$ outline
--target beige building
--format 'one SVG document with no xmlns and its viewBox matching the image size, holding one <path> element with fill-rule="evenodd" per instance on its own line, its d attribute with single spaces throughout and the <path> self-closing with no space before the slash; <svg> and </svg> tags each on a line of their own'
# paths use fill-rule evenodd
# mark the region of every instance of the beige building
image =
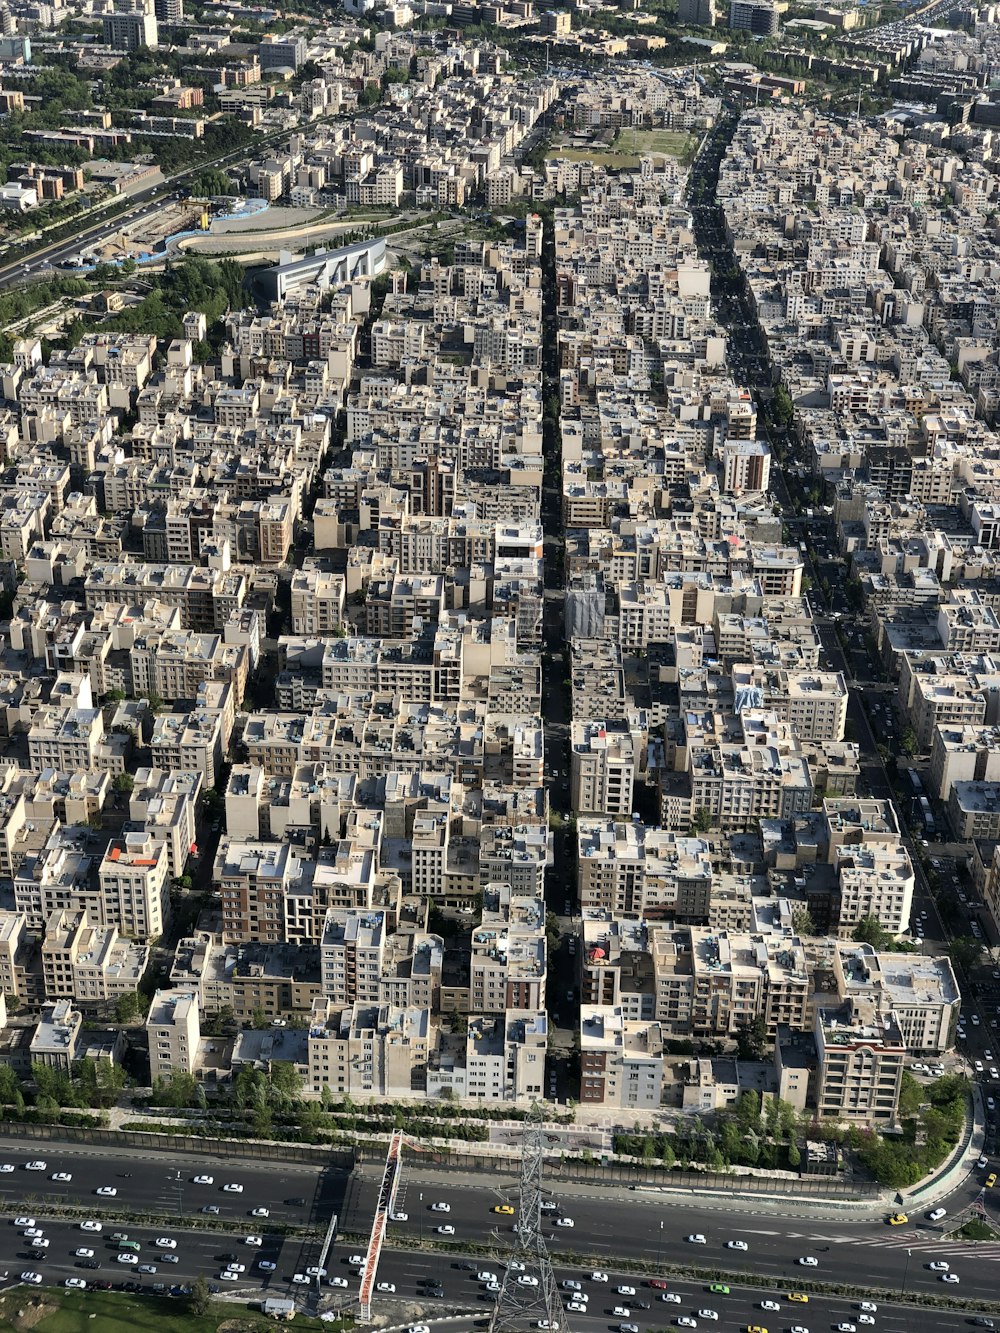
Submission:
<svg viewBox="0 0 1000 1333">
<path fill-rule="evenodd" d="M 353 910 L 343 911 L 332 909 L 327 916 L 320 945 L 322 993 L 331 1003 L 343 1007 L 357 1003 L 376 1004 L 380 1001 L 380 983 L 387 940 L 385 913 Z"/>
<path fill-rule="evenodd" d="M 842 845 L 836 848 L 834 864 L 840 891 L 840 911 L 838 932 L 841 938 L 850 938 L 860 922 L 870 916 L 876 918 L 885 930 L 896 936 L 905 932 L 909 925 L 914 885 L 914 871 L 908 854 L 902 843 L 889 844 L 865 843 L 858 845 Z"/>
<path fill-rule="evenodd" d="M 661 1104 L 663 1088 L 663 1059 L 665 1034 L 657 1022 L 635 1022 L 624 1018 L 620 1009 L 587 1007 L 581 1011 L 580 1100 L 583 1106 L 606 1106 L 615 1108 L 654 1109 Z"/>
<path fill-rule="evenodd" d="M 396 1009 L 391 1006 L 358 1004 L 343 1008 L 322 997 L 314 1003 L 308 1034 L 308 1090 L 317 1096 L 328 1086 L 334 1094 L 365 1098 L 405 1097 L 424 1090 L 429 1051 L 436 1030 L 432 1025 L 429 1011 L 422 1009 Z"/>
<path fill-rule="evenodd" d="M 196 1071 L 201 1031 L 197 991 L 186 989 L 172 989 L 156 991 L 146 1020 L 151 1080 L 154 1085 L 158 1079 L 167 1079 L 173 1072 L 191 1074 Z"/>
<path fill-rule="evenodd" d="M 573 810 L 586 814 L 606 814 L 628 819 L 633 807 L 633 790 L 636 773 L 637 745 L 641 745 L 641 739 L 624 726 L 609 722 L 574 719 L 571 725 L 571 757 L 570 780 L 571 802 Z"/>
<path fill-rule="evenodd" d="M 847 1122 L 873 1126 L 895 1126 L 898 1121 L 898 1104 L 906 1053 L 906 1046 L 899 1025 L 891 1014 L 881 1018 L 867 1007 L 857 1007 L 849 1001 L 837 1009 L 820 1009 L 817 1013 L 814 1031 L 818 1064 L 816 1103 L 818 1119 Z"/>
<path fill-rule="evenodd" d="M 41 957 L 46 999 L 70 998 L 81 1004 L 106 1002 L 137 991 L 149 963 L 149 946 L 132 940 L 119 939 L 116 926 L 94 926 L 89 923 L 86 912 L 63 909 L 52 916 L 47 924 L 41 948 Z"/>
<path fill-rule="evenodd" d="M 115 926 L 126 935 L 151 941 L 157 939 L 163 934 L 170 915 L 168 856 L 165 846 L 144 832 L 130 832 L 110 843 L 98 869 L 105 922 Z"/>
<path fill-rule="evenodd" d="M 839 996 L 857 1006 L 870 1005 L 879 1016 L 893 1015 L 909 1053 L 940 1055 L 953 1047 L 959 1017 L 961 997 L 950 961 L 946 956 L 897 953 L 878 953 L 867 944 L 840 945 L 833 958 Z"/>
</svg>

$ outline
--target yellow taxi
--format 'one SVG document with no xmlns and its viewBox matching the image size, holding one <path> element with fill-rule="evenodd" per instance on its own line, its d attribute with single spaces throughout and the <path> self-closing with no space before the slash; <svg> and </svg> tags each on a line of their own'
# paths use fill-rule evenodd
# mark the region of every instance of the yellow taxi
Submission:
<svg viewBox="0 0 1000 1333">
<path fill-rule="evenodd" d="M 515 1208 L 509 1204 L 498 1204 L 491 1209 L 492 1213 L 501 1215 L 512 1216 L 515 1214 Z"/>
<path fill-rule="evenodd" d="M 997 1173 L 991 1172 L 987 1177 L 985 1181 L 985 1188 L 991 1188 L 996 1185 L 997 1179 Z"/>
<path fill-rule="evenodd" d="M 803 1293 L 795 1292 L 790 1292 L 786 1294 L 789 1301 L 800 1303 L 809 1303 L 809 1296 Z"/>
<path fill-rule="evenodd" d="M 887 1219 L 888 1225 L 895 1226 L 906 1224 L 909 1220 L 907 1214 L 898 1212 L 889 1216 Z"/>
<path fill-rule="evenodd" d="M 765 1327 L 757 1325 L 749 1325 L 747 1329 L 747 1333 L 768 1333 L 768 1331 Z"/>
</svg>

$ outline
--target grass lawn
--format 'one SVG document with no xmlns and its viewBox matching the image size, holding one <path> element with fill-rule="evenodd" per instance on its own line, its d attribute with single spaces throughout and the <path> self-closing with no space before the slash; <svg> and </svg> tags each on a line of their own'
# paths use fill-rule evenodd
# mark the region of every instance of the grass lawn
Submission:
<svg viewBox="0 0 1000 1333">
<path fill-rule="evenodd" d="M 565 148 L 561 147 L 552 149 L 548 156 L 552 159 L 561 158 L 573 161 L 584 161 L 613 168 L 627 168 L 638 167 L 640 159 L 637 155 L 605 150 L 599 151 L 586 148 Z"/>
<path fill-rule="evenodd" d="M 624 153 L 640 154 L 647 153 L 660 153 L 677 158 L 686 163 L 691 159 L 697 146 L 697 136 L 683 131 L 657 130 L 645 131 L 630 129 L 620 129 L 614 141 L 614 148 Z"/>
<path fill-rule="evenodd" d="M 261 1314 L 247 1311 L 236 1304 L 216 1303 L 210 1315 L 196 1317 L 188 1312 L 184 1300 L 106 1292 L 73 1292 L 60 1289 L 39 1290 L 21 1287 L 0 1296 L 0 1329 L 10 1329 L 17 1333 L 121 1333 L 217 1333 L 221 1329 L 236 1333 L 270 1329 L 275 1325 Z M 296 1328 L 314 1329 L 338 1327 L 300 1316 L 295 1321 Z"/>
</svg>

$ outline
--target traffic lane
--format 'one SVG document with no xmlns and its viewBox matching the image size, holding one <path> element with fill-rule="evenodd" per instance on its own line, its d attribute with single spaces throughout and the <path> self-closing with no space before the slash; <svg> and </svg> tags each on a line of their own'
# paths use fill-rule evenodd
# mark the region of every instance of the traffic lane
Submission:
<svg viewBox="0 0 1000 1333">
<path fill-rule="evenodd" d="M 647 1279 L 605 1268 L 610 1281 L 598 1284 L 590 1279 L 591 1270 L 554 1264 L 556 1281 L 576 1280 L 589 1297 L 587 1314 L 572 1313 L 572 1329 L 617 1327 L 622 1318 L 610 1314 L 616 1304 L 623 1303 L 630 1309 L 630 1320 L 645 1330 L 675 1323 L 677 1315 L 697 1316 L 699 1309 L 714 1309 L 720 1320 L 710 1321 L 712 1328 L 744 1330 L 754 1324 L 785 1330 L 794 1324 L 809 1325 L 815 1333 L 844 1321 L 857 1323 L 858 1301 L 840 1297 L 811 1296 L 805 1305 L 787 1300 L 787 1291 L 795 1291 L 794 1283 L 780 1291 L 730 1284 L 730 1294 L 711 1293 L 707 1283 L 669 1277 L 669 1291 L 681 1296 L 681 1305 L 660 1301 L 661 1291 L 650 1287 Z M 441 1256 L 387 1249 L 382 1254 L 377 1280 L 390 1282 L 397 1287 L 395 1296 L 412 1302 L 428 1279 L 440 1280 L 447 1304 L 464 1304 L 489 1310 L 495 1298 L 478 1279 L 477 1271 L 489 1271 L 499 1277 L 509 1253 L 476 1260 L 476 1270 L 461 1267 L 467 1260 L 442 1261 Z M 902 1333 L 912 1330 L 956 1329 L 968 1326 L 971 1316 L 954 1312 L 937 1312 L 888 1303 L 877 1297 L 876 1328 Z M 761 1309 L 762 1300 L 772 1300 L 781 1306 L 779 1313 Z M 424 1316 L 431 1315 L 440 1302 L 429 1298 L 424 1305 Z M 619 1286 L 633 1286 L 635 1297 L 622 1296 L 615 1290 Z M 638 1302 L 648 1303 L 649 1309 L 641 1308 Z M 560 1286 L 564 1299 L 568 1292 Z"/>
<path fill-rule="evenodd" d="M 50 1222 L 36 1218 L 50 1246 L 37 1251 L 10 1222 L 0 1228 L 0 1265 L 13 1275 L 26 1270 L 40 1271 L 46 1280 L 62 1284 L 68 1276 L 80 1277 L 87 1281 L 139 1281 L 146 1285 L 158 1280 L 170 1285 L 189 1281 L 200 1275 L 214 1282 L 232 1254 L 247 1270 L 240 1280 L 256 1288 L 284 1286 L 298 1269 L 300 1241 L 259 1231 L 263 1244 L 253 1248 L 245 1245 L 248 1228 L 231 1234 L 191 1232 L 164 1224 L 158 1228 L 106 1226 L 102 1233 L 88 1233 L 67 1222 Z M 122 1229 L 131 1241 L 140 1242 L 139 1263 L 155 1265 L 156 1274 L 139 1274 L 137 1265 L 118 1264 L 117 1255 L 122 1252 L 120 1244 L 111 1240 L 111 1232 Z M 92 1249 L 99 1269 L 81 1266 L 90 1260 L 76 1254 L 77 1249 Z M 276 1264 L 274 1274 L 261 1273 L 256 1265 L 262 1260 Z M 177 1250 L 156 1246 L 155 1241 L 162 1237 L 177 1241 Z M 178 1263 L 162 1262 L 161 1254 L 175 1254 Z"/>
<path fill-rule="evenodd" d="M 0 1140 L 0 1165 L 13 1164 L 15 1171 L 0 1174 L 0 1213 L 30 1202 L 38 1209 L 48 1203 L 93 1209 L 98 1218 L 103 1211 L 162 1211 L 165 1216 L 191 1215 L 210 1205 L 218 1207 L 220 1218 L 247 1217 L 254 1207 L 267 1206 L 274 1221 L 297 1226 L 325 1220 L 338 1211 L 351 1175 L 344 1171 L 294 1164 L 271 1164 L 161 1153 L 144 1149 L 140 1159 L 134 1149 L 101 1148 L 90 1151 L 71 1145 Z M 25 1162 L 44 1159 L 45 1171 L 27 1172 Z M 106 1185 L 117 1190 L 115 1197 L 102 1199 L 95 1192 Z M 52 1174 L 65 1171 L 73 1177 L 68 1184 L 51 1180 Z M 212 1186 L 193 1184 L 199 1173 L 213 1176 Z M 222 1187 L 227 1183 L 243 1184 L 243 1193 L 227 1193 Z"/>
<path fill-rule="evenodd" d="M 673 1202 L 637 1191 L 625 1198 L 549 1195 L 574 1222 L 572 1229 L 555 1225 L 556 1214 L 545 1215 L 543 1230 L 552 1254 L 583 1249 L 613 1256 L 627 1239 L 628 1252 L 650 1263 L 685 1263 L 729 1273 L 746 1273 L 753 1268 L 790 1281 L 796 1276 L 837 1283 L 868 1284 L 874 1287 L 938 1289 L 939 1276 L 921 1267 L 923 1253 L 954 1253 L 963 1289 L 982 1296 L 993 1293 L 1000 1273 L 991 1263 L 979 1264 L 969 1258 L 973 1247 L 941 1241 L 940 1233 L 917 1226 L 917 1219 L 905 1228 L 891 1228 L 882 1220 L 820 1222 L 743 1214 L 724 1215 L 691 1205 L 679 1220 Z M 441 1235 L 441 1241 L 509 1243 L 514 1218 L 490 1211 L 499 1202 L 517 1200 L 514 1180 L 489 1188 L 408 1187 L 396 1208 L 406 1210 L 407 1222 L 389 1224 L 391 1230 L 430 1241 L 440 1225 L 453 1227 L 455 1235 Z M 343 1226 L 367 1233 L 375 1203 L 375 1182 L 365 1182 L 370 1188 L 357 1190 Z M 745 1240 L 748 1252 L 726 1248 L 728 1239 Z M 689 1234 L 705 1234 L 706 1245 L 692 1244 L 684 1239 Z M 449 1203 L 448 1214 L 433 1212 L 432 1204 L 439 1201 Z M 799 1265 L 798 1260 L 806 1255 L 818 1259 L 815 1267 Z M 645 1223 L 636 1227 L 637 1208 L 646 1210 Z M 979 1254 L 989 1250 L 1000 1260 L 1000 1247 L 978 1247 Z"/>
</svg>

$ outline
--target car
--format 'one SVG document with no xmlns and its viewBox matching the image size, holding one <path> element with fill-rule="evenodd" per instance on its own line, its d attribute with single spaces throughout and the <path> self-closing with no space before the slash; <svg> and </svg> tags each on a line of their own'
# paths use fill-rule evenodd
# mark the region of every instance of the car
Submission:
<svg viewBox="0 0 1000 1333">
<path fill-rule="evenodd" d="M 431 1204 L 430 1207 L 430 1211 L 438 1213 L 450 1213 L 451 1209 L 450 1203 L 439 1201 Z"/>
<path fill-rule="evenodd" d="M 95 1259 L 86 1259 L 77 1261 L 75 1266 L 82 1269 L 95 1270 L 100 1267 L 100 1262 Z"/>
<path fill-rule="evenodd" d="M 174 1264 L 179 1263 L 179 1258 L 176 1254 L 170 1253 L 165 1253 L 160 1255 L 159 1256 L 159 1262 L 163 1263 Z"/>
<path fill-rule="evenodd" d="M 310 1285 L 310 1279 L 303 1273 L 295 1273 L 291 1279 L 291 1283 L 295 1285 Z M 232 1275 L 233 1280 L 236 1280 L 236 1274 Z"/>
<path fill-rule="evenodd" d="M 476 1280 L 482 1282 L 494 1282 L 498 1280 L 497 1275 L 488 1270 L 481 1270 L 476 1273 Z"/>
<path fill-rule="evenodd" d="M 539 1329 L 557 1329 L 558 1325 L 556 1321 L 545 1319 L 541 1319 L 536 1322 L 535 1326 Z"/>
<path fill-rule="evenodd" d="M 116 1260 L 117 1262 L 124 1265 L 138 1265 L 138 1258 L 135 1254 L 129 1253 L 118 1253 Z"/>
<path fill-rule="evenodd" d="M 395 1294 L 396 1290 L 396 1287 L 394 1283 L 385 1281 L 387 1282 L 380 1282 L 376 1284 L 376 1290 L 386 1294 Z"/>
<path fill-rule="evenodd" d="M 628 1318 L 631 1312 L 628 1307 L 618 1304 L 613 1307 L 612 1312 L 612 1317 L 624 1318 Z"/>
<path fill-rule="evenodd" d="M 285 1198 L 284 1202 L 287 1206 L 294 1207 L 301 1207 L 305 1206 L 306 1201 L 304 1197 L 296 1196 Z"/>
<path fill-rule="evenodd" d="M 619 1324 L 618 1333 L 639 1333 L 639 1326 L 631 1322 L 623 1322 Z"/>
<path fill-rule="evenodd" d="M 837 1326 L 838 1333 L 857 1333 L 856 1324 L 842 1320 Z"/>
<path fill-rule="evenodd" d="M 335 1288 L 344 1289 L 348 1288 L 348 1284 L 347 1280 L 339 1276 L 335 1275 L 328 1278 L 328 1285 Z"/>
<path fill-rule="evenodd" d="M 262 1207 L 257 1207 L 251 1210 L 250 1216 L 257 1218 L 268 1218 L 270 1215 L 269 1209 L 261 1206 Z"/>
<path fill-rule="evenodd" d="M 868 1301 L 861 1301 L 858 1305 L 858 1309 L 863 1312 L 871 1314 L 877 1313 L 878 1307 L 876 1303 Z"/>
<path fill-rule="evenodd" d="M 348 1264 L 354 1266 L 363 1266 L 366 1261 L 365 1256 L 360 1254 L 354 1254 L 349 1257 Z"/>
<path fill-rule="evenodd" d="M 214 1184 L 214 1178 L 212 1175 L 200 1174 L 193 1177 L 193 1183 L 204 1185 L 210 1185 Z"/>
<path fill-rule="evenodd" d="M 0 1164 L 0 1174 L 6 1174 L 13 1173 L 15 1169 L 14 1165 L 10 1163 Z"/>
<path fill-rule="evenodd" d="M 454 1226 L 449 1224 L 444 1224 L 435 1228 L 436 1233 L 443 1236 L 452 1236 L 456 1235 Z"/>
<path fill-rule="evenodd" d="M 943 1208 L 939 1207 L 927 1214 L 928 1220 L 932 1222 L 937 1222 L 947 1215 L 947 1210 Z"/>
<path fill-rule="evenodd" d="M 509 1204 L 499 1204 L 492 1207 L 491 1212 L 495 1214 L 511 1216 L 515 1215 L 515 1208 Z"/>
<path fill-rule="evenodd" d="M 498 1282 L 494 1282 L 485 1284 L 485 1291 L 489 1293 L 495 1294 L 501 1291 L 501 1284 Z"/>
<path fill-rule="evenodd" d="M 222 1187 L 224 1192 L 236 1194 L 242 1194 L 244 1189 L 243 1184 L 232 1182 L 226 1184 Z"/>
<path fill-rule="evenodd" d="M 82 1247 L 75 1250 L 75 1257 L 89 1259 L 94 1257 L 94 1250 L 86 1247 Z"/>
<path fill-rule="evenodd" d="M 276 1265 L 274 1262 L 267 1260 L 259 1260 L 257 1263 L 258 1270 L 265 1272 L 272 1272 L 276 1271 Z M 345 1280 L 344 1285 L 347 1285 Z"/>
<path fill-rule="evenodd" d="M 609 1274 L 601 1270 L 593 1270 L 589 1275 L 589 1280 L 596 1283 L 607 1283 L 609 1280 Z"/>
<path fill-rule="evenodd" d="M 588 1308 L 586 1304 L 576 1299 L 568 1300 L 566 1306 L 567 1311 L 587 1314 Z"/>
<path fill-rule="evenodd" d="M 30 1270 L 20 1273 L 20 1280 L 23 1282 L 38 1285 L 42 1283 L 43 1279 L 41 1274 Z"/>
<path fill-rule="evenodd" d="M 977 1161 L 976 1166 L 980 1169 L 985 1169 L 989 1164 L 989 1160 L 987 1156 L 981 1155 Z"/>
<path fill-rule="evenodd" d="M 809 1303 L 809 1296 L 803 1293 L 793 1291 L 787 1292 L 787 1299 L 793 1302 L 800 1303 Z"/>
<path fill-rule="evenodd" d="M 798 1265 L 809 1267 L 818 1267 L 818 1259 L 813 1256 L 801 1256 L 797 1261 Z"/>
<path fill-rule="evenodd" d="M 145 1263 L 138 1266 L 137 1272 L 149 1275 L 155 1275 L 157 1268 L 154 1264 Z"/>
<path fill-rule="evenodd" d="M 700 1308 L 698 1311 L 698 1316 L 707 1320 L 714 1321 L 718 1321 L 719 1316 L 717 1312 L 708 1308 Z"/>
<path fill-rule="evenodd" d="M 772 1312 L 779 1312 L 781 1307 L 779 1303 L 768 1299 L 760 1301 L 760 1308 Z"/>
<path fill-rule="evenodd" d="M 665 1292 L 660 1295 L 660 1300 L 667 1303 L 676 1304 L 681 1304 L 681 1298 L 679 1294 L 669 1292 Z"/>
<path fill-rule="evenodd" d="M 697 1321 L 693 1318 L 689 1316 L 678 1316 L 676 1322 L 679 1327 L 689 1328 L 693 1329 L 697 1328 Z"/>
<path fill-rule="evenodd" d="M 730 1289 L 728 1285 L 719 1283 L 714 1283 L 709 1286 L 709 1292 L 715 1294 L 730 1295 Z"/>
<path fill-rule="evenodd" d="M 50 1244 L 50 1240 L 42 1236 L 36 1236 L 31 1241 L 31 1245 L 36 1248 L 48 1248 Z"/>
<path fill-rule="evenodd" d="M 415 1324 L 409 1326 L 405 1331 L 405 1333 L 430 1333 L 429 1325 L 424 1324 Z"/>
<path fill-rule="evenodd" d="M 747 1333 L 768 1333 L 767 1328 L 757 1325 L 749 1325 L 748 1328 Z"/>
<path fill-rule="evenodd" d="M 397 1223 L 404 1223 L 408 1221 L 408 1213 L 404 1211 L 395 1211 L 390 1214 L 390 1220 Z"/>
<path fill-rule="evenodd" d="M 249 1235 L 244 1238 L 243 1245 L 254 1247 L 260 1247 L 263 1243 L 263 1239 L 261 1236 L 253 1235 Z"/>
<path fill-rule="evenodd" d="M 793 1325 L 790 1329 L 789 1333 L 809 1333 L 809 1330 L 805 1327 L 801 1325 Z"/>
<path fill-rule="evenodd" d="M 111 1234 L 110 1239 L 111 1241 L 120 1243 L 128 1241 L 129 1237 L 128 1233 L 122 1232 L 116 1232 Z"/>
<path fill-rule="evenodd" d="M 316 1277 L 322 1278 L 327 1276 L 327 1270 L 319 1266 L 311 1266 L 306 1269 L 307 1276 Z M 242 1265 L 229 1265 L 235 1271 L 241 1271 Z"/>
<path fill-rule="evenodd" d="M 636 1296 L 636 1289 L 629 1285 L 621 1285 L 616 1288 L 617 1293 L 621 1295 L 632 1296 Z"/>
<path fill-rule="evenodd" d="M 559 1205 L 553 1200 L 543 1200 L 540 1205 L 541 1211 L 546 1213 L 557 1212 L 559 1211 Z"/>
<path fill-rule="evenodd" d="M 162 1249 L 172 1250 L 176 1250 L 177 1246 L 177 1241 L 168 1237 L 159 1237 L 154 1241 L 155 1246 Z"/>
<path fill-rule="evenodd" d="M 996 1185 L 997 1175 L 995 1172 L 991 1172 L 986 1178 L 984 1184 L 986 1188 L 991 1188 Z"/>
<path fill-rule="evenodd" d="M 876 1322 L 873 1316 L 866 1314 L 862 1314 L 858 1316 L 858 1323 L 864 1325 L 873 1326 Z"/>
<path fill-rule="evenodd" d="M 25 1170 L 35 1172 L 45 1171 L 47 1166 L 46 1162 L 42 1160 L 33 1160 L 25 1163 Z"/>
<path fill-rule="evenodd" d="M 973 1318 L 972 1325 L 983 1328 L 992 1329 L 996 1327 L 994 1320 L 989 1317 L 980 1315 Z"/>
<path fill-rule="evenodd" d="M 231 1270 L 222 1270 L 218 1275 L 218 1280 L 226 1282 L 235 1282 L 239 1281 L 239 1275 Z M 299 1275 L 298 1275 L 292 1280 L 295 1281 Z"/>
<path fill-rule="evenodd" d="M 947 1261 L 939 1260 L 935 1260 L 928 1264 L 929 1271 L 946 1272 L 950 1271 L 950 1265 Z"/>
<path fill-rule="evenodd" d="M 726 1243 L 726 1248 L 737 1251 L 747 1252 L 749 1247 L 747 1242 L 739 1240 L 731 1240 Z"/>
<path fill-rule="evenodd" d="M 95 1189 L 95 1194 L 99 1197 L 115 1197 L 117 1194 L 117 1188 L 112 1186 L 103 1186 Z"/>
<path fill-rule="evenodd" d="M 940 1280 L 943 1282 L 953 1284 L 957 1284 L 961 1281 L 959 1277 L 956 1273 L 951 1272 L 940 1274 Z"/>
<path fill-rule="evenodd" d="M 36 1224 L 36 1219 L 28 1216 L 18 1216 L 14 1218 L 13 1225 L 18 1228 L 33 1228 Z"/>
<path fill-rule="evenodd" d="M 220 1215 L 220 1207 L 214 1204 L 204 1205 L 201 1211 L 203 1215 Z"/>
<path fill-rule="evenodd" d="M 73 1177 L 71 1173 L 60 1171 L 52 1174 L 51 1179 L 56 1182 L 67 1183 L 71 1182 Z"/>
<path fill-rule="evenodd" d="M 897 1212 L 890 1215 L 887 1219 L 887 1223 L 892 1226 L 902 1225 L 907 1223 L 909 1221 L 908 1217 L 905 1213 Z"/>
<path fill-rule="evenodd" d="M 523 1273 L 517 1279 L 518 1285 L 531 1288 L 537 1288 L 539 1284 L 538 1278 L 531 1274 Z"/>
<path fill-rule="evenodd" d="M 690 1233 L 685 1238 L 688 1243 L 701 1244 L 705 1244 L 707 1243 L 705 1235 L 701 1233 Z"/>
<path fill-rule="evenodd" d="M 103 1229 L 103 1224 L 95 1220 L 86 1220 L 79 1223 L 80 1230 L 92 1233 L 100 1233 Z"/>
</svg>

